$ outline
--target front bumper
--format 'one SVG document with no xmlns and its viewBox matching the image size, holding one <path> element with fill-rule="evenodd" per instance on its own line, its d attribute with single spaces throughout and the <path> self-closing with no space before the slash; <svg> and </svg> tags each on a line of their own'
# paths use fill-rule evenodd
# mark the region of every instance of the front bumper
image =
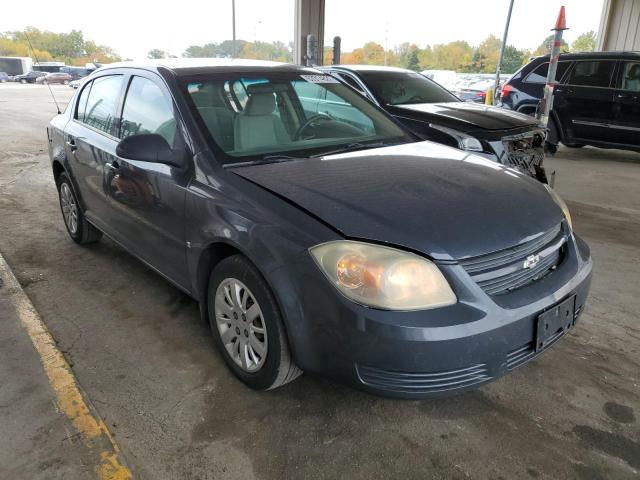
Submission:
<svg viewBox="0 0 640 480">
<path fill-rule="evenodd" d="M 289 338 L 296 362 L 304 370 L 320 373 L 372 393 L 401 398 L 420 398 L 444 396 L 464 391 L 496 379 L 535 357 L 546 349 L 535 351 L 537 317 L 564 299 L 575 295 L 574 324 L 584 308 L 591 281 L 592 263 L 587 245 L 572 234 L 568 256 L 558 270 L 536 282 L 506 295 L 490 297 L 474 282 L 459 264 L 439 265 L 458 295 L 458 303 L 453 306 L 418 312 L 390 312 L 360 306 L 342 297 L 312 265 L 320 276 L 299 264 L 295 269 L 308 272 L 298 282 L 297 300 L 290 296 L 283 302 Z M 563 335 L 558 335 L 550 345 Z M 286 268 L 279 275 L 286 275 Z"/>
</svg>

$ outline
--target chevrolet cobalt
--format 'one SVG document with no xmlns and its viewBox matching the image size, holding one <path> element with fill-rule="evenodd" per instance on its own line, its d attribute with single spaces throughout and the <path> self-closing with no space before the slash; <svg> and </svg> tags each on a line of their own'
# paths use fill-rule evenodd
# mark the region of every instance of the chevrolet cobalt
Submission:
<svg viewBox="0 0 640 480">
<path fill-rule="evenodd" d="M 253 389 L 271 389 L 291 381 L 303 371 L 316 372 L 377 394 L 409 398 L 443 395 L 472 388 L 499 377 L 541 353 L 573 327 L 583 309 L 590 284 L 592 264 L 588 246 L 573 232 L 568 208 L 554 190 L 510 168 L 469 152 L 417 139 L 394 119 L 344 83 L 318 70 L 271 62 L 189 59 L 140 64 L 123 62 L 99 69 L 80 86 L 64 113 L 53 118 L 48 128 L 49 150 L 64 222 L 71 238 L 80 245 L 99 240 L 103 233 L 199 302 L 201 314 L 211 325 L 214 341 L 231 371 Z M 335 103 L 329 114 L 320 99 Z"/>
</svg>

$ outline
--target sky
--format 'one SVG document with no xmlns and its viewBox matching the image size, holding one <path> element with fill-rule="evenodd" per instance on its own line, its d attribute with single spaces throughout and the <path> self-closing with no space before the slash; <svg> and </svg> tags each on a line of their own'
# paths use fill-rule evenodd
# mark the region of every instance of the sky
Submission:
<svg viewBox="0 0 640 480">
<path fill-rule="evenodd" d="M 15 1 L 6 0 L 0 16 L 0 32 L 22 29 L 27 26 L 58 32 L 67 32 L 73 29 L 82 30 L 86 39 L 110 46 L 124 58 L 145 58 L 149 49 L 158 48 L 179 56 L 189 46 L 231 39 L 231 0 L 190 0 L 184 3 L 141 0 L 113 0 L 105 1 L 88 0 L 71 6 L 46 0 Z M 390 47 L 406 41 L 422 46 L 461 40 L 477 45 L 490 33 L 502 37 L 509 0 L 367 0 L 326 0 L 325 27 L 325 45 L 330 45 L 334 35 L 341 35 L 343 51 L 350 51 L 370 40 Z M 508 42 L 518 48 L 535 49 L 549 33 L 554 24 L 560 6 L 565 5 L 569 30 L 564 33 L 569 44 L 578 35 L 589 30 L 598 30 L 603 0 L 515 0 Z M 238 39 L 289 42 L 293 40 L 294 0 L 236 0 L 236 30 Z"/>
</svg>

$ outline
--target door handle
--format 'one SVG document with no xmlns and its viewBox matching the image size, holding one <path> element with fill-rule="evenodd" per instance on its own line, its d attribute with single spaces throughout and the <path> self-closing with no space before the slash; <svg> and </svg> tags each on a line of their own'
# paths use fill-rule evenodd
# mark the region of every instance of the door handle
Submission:
<svg viewBox="0 0 640 480">
<path fill-rule="evenodd" d="M 627 94 L 624 94 L 621 93 L 616 95 L 616 97 L 619 99 L 625 99 L 630 98 L 631 95 Z"/>
</svg>

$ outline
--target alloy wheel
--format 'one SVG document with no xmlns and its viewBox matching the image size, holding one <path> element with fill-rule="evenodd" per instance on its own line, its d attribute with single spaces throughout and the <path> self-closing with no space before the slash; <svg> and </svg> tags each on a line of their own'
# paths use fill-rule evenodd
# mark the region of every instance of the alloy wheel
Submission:
<svg viewBox="0 0 640 480">
<path fill-rule="evenodd" d="M 63 217 L 64 217 L 65 223 L 72 234 L 76 234 L 78 226 L 78 210 L 76 202 L 72 192 L 67 183 L 62 183 L 60 189 L 60 194 Z"/>
<path fill-rule="evenodd" d="M 258 371 L 263 365 L 266 359 L 268 346 L 266 326 L 262 311 L 255 297 L 246 285 L 234 278 L 227 278 L 220 283 L 216 291 L 214 302 L 214 307 L 216 323 L 222 342 L 229 355 L 238 366 L 246 372 L 252 373 Z"/>
</svg>

